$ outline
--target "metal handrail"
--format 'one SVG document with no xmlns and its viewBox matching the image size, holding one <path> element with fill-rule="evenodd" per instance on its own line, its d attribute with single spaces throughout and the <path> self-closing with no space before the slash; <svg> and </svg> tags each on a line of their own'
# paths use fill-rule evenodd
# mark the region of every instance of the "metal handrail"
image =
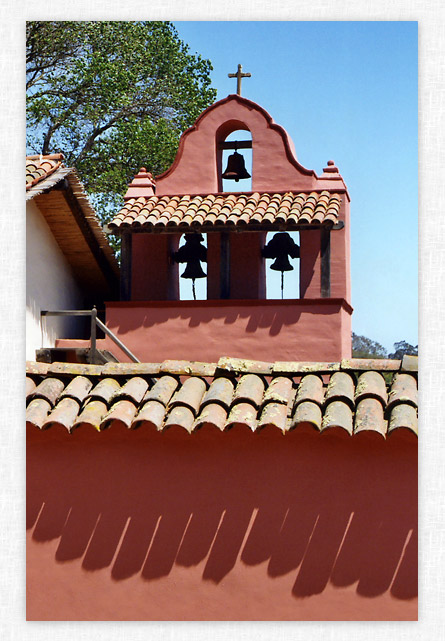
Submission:
<svg viewBox="0 0 445 641">
<path fill-rule="evenodd" d="M 94 362 L 97 350 L 96 343 L 96 327 L 100 328 L 133 362 L 139 363 L 140 361 L 117 337 L 101 320 L 97 318 L 97 310 L 95 306 L 90 310 L 61 310 L 55 311 L 45 310 L 41 311 L 41 316 L 91 316 L 90 358 L 91 362 Z"/>
</svg>

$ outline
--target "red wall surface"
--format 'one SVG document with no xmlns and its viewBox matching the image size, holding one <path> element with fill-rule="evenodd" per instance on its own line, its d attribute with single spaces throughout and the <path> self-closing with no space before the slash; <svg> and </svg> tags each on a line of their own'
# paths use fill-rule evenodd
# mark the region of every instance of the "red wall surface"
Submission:
<svg viewBox="0 0 445 641">
<path fill-rule="evenodd" d="M 142 429 L 130 432 L 117 423 L 101 434 L 82 428 L 70 435 L 53 427 L 45 433 L 29 428 L 27 450 L 27 620 L 415 620 L 417 616 L 417 444 L 400 440 L 395 435 L 386 441 L 292 432 L 285 436 L 275 431 L 248 432 L 236 427 L 226 433 L 204 429 L 192 435 L 173 429 L 161 434 Z"/>
<path fill-rule="evenodd" d="M 143 362 L 161 362 L 165 359 L 207 361 L 214 362 L 227 355 L 235 357 L 269 361 L 336 361 L 351 357 L 351 308 L 340 299 L 306 299 L 300 300 L 257 301 L 253 300 L 217 301 L 117 302 L 107 303 L 106 314 L 107 325 L 132 352 Z M 128 360 L 110 340 L 106 338 L 106 347 L 123 360 Z M 62 346 L 70 341 L 59 341 L 57 345 Z"/>
</svg>

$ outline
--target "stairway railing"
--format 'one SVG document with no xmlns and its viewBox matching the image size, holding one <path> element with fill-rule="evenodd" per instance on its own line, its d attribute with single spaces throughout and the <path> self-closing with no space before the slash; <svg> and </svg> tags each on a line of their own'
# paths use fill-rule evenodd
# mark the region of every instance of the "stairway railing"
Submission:
<svg viewBox="0 0 445 641">
<path fill-rule="evenodd" d="M 91 325 L 90 348 L 89 359 L 92 364 L 96 361 L 96 355 L 98 351 L 96 345 L 96 328 L 99 327 L 133 362 L 139 363 L 140 361 L 120 340 L 97 316 L 97 310 L 95 306 L 90 310 L 59 310 L 55 311 L 47 310 L 41 311 L 41 317 L 52 316 L 91 316 Z"/>
</svg>

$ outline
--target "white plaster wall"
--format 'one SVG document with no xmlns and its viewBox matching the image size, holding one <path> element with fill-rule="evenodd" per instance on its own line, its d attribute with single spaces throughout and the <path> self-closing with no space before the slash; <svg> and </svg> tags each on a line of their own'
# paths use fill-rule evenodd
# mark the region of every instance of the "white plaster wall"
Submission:
<svg viewBox="0 0 445 641">
<path fill-rule="evenodd" d="M 34 201 L 28 201 L 26 209 L 26 360 L 35 360 L 35 350 L 44 347 L 53 347 L 57 338 L 74 338 L 79 336 L 79 329 L 84 320 L 80 319 L 45 317 L 41 323 L 40 310 L 82 309 L 83 305 L 83 299 L 81 291 L 77 285 L 69 265 L 38 208 Z"/>
</svg>

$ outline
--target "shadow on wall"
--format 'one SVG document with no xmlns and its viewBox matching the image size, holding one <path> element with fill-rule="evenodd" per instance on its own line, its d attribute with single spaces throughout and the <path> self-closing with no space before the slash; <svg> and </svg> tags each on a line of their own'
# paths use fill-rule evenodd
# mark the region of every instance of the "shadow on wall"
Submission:
<svg viewBox="0 0 445 641">
<path fill-rule="evenodd" d="M 274 336 L 278 335 L 284 326 L 291 326 L 298 323 L 302 313 L 309 315 L 315 318 L 323 316 L 337 316 L 341 304 L 337 302 L 327 305 L 315 303 L 311 306 L 307 305 L 298 305 L 299 299 L 286 299 L 287 306 L 278 301 L 279 307 L 260 305 L 249 305 L 243 306 L 244 301 L 233 301 L 233 306 L 219 306 L 217 302 L 214 307 L 209 305 L 193 305 L 193 301 L 182 301 L 176 306 L 161 307 L 155 306 L 151 307 L 142 302 L 140 307 L 131 307 L 124 313 L 125 308 L 119 307 L 115 318 L 112 306 L 107 310 L 107 325 L 121 337 L 128 332 L 142 328 L 148 328 L 167 323 L 177 319 L 188 320 L 188 324 L 183 323 L 184 328 L 192 328 L 221 319 L 225 325 L 238 325 L 244 328 L 245 333 L 254 333 L 260 328 L 269 328 L 269 335 Z M 246 322 L 245 327 L 240 323 L 243 318 Z M 186 308 L 181 303 L 189 304 Z"/>
<path fill-rule="evenodd" d="M 357 583 L 357 593 L 371 599 L 389 590 L 396 599 L 411 599 L 417 595 L 417 449 L 410 444 L 361 441 L 360 437 L 344 440 L 324 436 L 291 433 L 284 437 L 267 429 L 256 435 L 234 427 L 228 434 L 215 433 L 205 428 L 193 436 L 172 429 L 162 435 L 142 429 L 131 433 L 116 425 L 101 435 L 81 428 L 70 437 L 55 427 L 43 434 L 32 428 L 29 433 L 27 472 L 27 527 L 32 529 L 35 542 L 60 538 L 55 559 L 60 563 L 82 558 L 82 567 L 87 571 L 109 568 L 112 579 L 120 582 L 138 573 L 147 582 L 169 575 L 175 565 L 188 567 L 203 563 L 202 579 L 219 584 L 240 562 L 251 566 L 266 562 L 269 578 L 295 573 L 292 596 L 300 598 L 322 593 L 329 582 L 338 587 Z"/>
</svg>

